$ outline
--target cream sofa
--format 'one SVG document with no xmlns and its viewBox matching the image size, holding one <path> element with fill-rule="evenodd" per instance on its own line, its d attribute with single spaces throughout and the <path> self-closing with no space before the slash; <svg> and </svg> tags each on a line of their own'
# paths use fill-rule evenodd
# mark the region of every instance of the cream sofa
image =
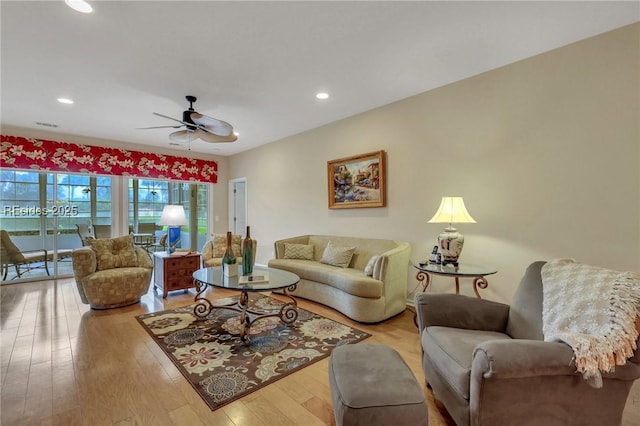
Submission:
<svg viewBox="0 0 640 426">
<path fill-rule="evenodd" d="M 404 311 L 406 306 L 407 280 L 409 259 L 411 250 L 409 243 L 390 240 L 320 235 L 306 235 L 275 241 L 275 258 L 269 261 L 268 266 L 297 274 L 301 279 L 292 295 L 311 300 L 331 307 L 359 322 L 368 323 L 380 322 Z M 333 245 L 357 248 L 347 268 L 329 265 L 321 262 L 325 248 L 330 241 Z M 313 260 L 285 259 L 285 244 L 313 245 Z M 379 256 L 373 265 L 371 277 L 365 274 L 365 268 L 374 254 Z"/>
</svg>

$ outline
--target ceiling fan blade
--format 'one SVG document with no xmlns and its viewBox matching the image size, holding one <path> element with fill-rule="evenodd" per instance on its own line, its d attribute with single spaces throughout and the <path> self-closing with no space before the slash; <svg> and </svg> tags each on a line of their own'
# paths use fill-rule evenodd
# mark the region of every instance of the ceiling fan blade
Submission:
<svg viewBox="0 0 640 426">
<path fill-rule="evenodd" d="M 206 142 L 216 143 L 233 142 L 237 140 L 237 136 L 232 133 L 229 135 L 223 136 L 219 135 L 206 131 L 202 129 L 195 130 L 194 136 L 201 139 Z"/>
<path fill-rule="evenodd" d="M 164 118 L 178 122 L 184 125 L 191 126 L 193 126 L 193 124 L 180 120 L 167 116 L 162 114 L 156 113 L 154 112 L 153 114 Z"/>
<path fill-rule="evenodd" d="M 155 126 L 151 127 L 137 128 L 135 129 L 152 129 L 169 128 L 179 128 L 183 126 L 181 125 L 179 126 Z"/>
<path fill-rule="evenodd" d="M 181 131 L 177 131 L 170 134 L 169 137 L 172 141 L 182 143 L 186 143 L 191 142 L 189 141 L 195 138 L 195 137 L 192 132 L 191 132 L 187 130 L 179 130 Z M 189 134 L 189 133 L 192 133 L 191 138 Z"/>
<path fill-rule="evenodd" d="M 195 123 L 201 128 L 204 127 L 208 131 L 216 135 L 223 136 L 230 136 L 233 132 L 233 126 L 228 123 L 224 121 L 220 120 L 195 112 L 190 114 L 191 120 Z"/>
</svg>

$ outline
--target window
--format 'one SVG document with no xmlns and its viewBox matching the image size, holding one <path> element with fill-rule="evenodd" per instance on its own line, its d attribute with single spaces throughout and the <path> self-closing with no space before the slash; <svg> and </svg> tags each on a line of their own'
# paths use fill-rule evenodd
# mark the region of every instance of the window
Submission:
<svg viewBox="0 0 640 426">
<path fill-rule="evenodd" d="M 129 189 L 128 194 L 129 204 L 129 224 L 131 230 L 136 230 L 139 223 L 158 223 L 160 219 L 164 205 L 169 204 L 169 185 L 175 185 L 171 182 L 147 179 L 129 179 Z"/>
<path fill-rule="evenodd" d="M 14 235 L 39 235 L 41 228 L 41 218 L 39 214 L 41 209 L 40 198 L 40 176 L 39 172 L 18 171 L 0 170 L 0 198 L 2 201 L 2 210 L 0 213 L 0 219 L 3 229 Z"/>
<path fill-rule="evenodd" d="M 95 197 L 92 197 L 91 220 L 93 224 L 110 224 L 111 222 L 112 185 L 112 177 L 99 176 L 94 179 L 93 177 L 90 188 Z M 95 181 L 95 190 L 93 189 Z"/>
<path fill-rule="evenodd" d="M 75 233 L 75 223 L 82 222 L 90 222 L 91 214 L 90 177 L 85 175 L 63 174 L 46 174 L 46 207 L 53 213 L 46 216 L 47 223 L 46 228 L 50 234 L 56 226 L 59 233 Z M 57 225 L 54 223 L 57 218 Z"/>
<path fill-rule="evenodd" d="M 158 224 L 165 204 L 178 204 L 183 206 L 187 217 L 188 225 L 182 227 L 181 243 L 183 248 L 199 249 L 205 244 L 208 233 L 208 192 L 209 184 L 201 184 L 182 182 L 175 182 L 146 179 L 135 179 L 131 178 L 128 185 L 129 213 L 129 227 L 131 231 L 136 230 L 139 223 L 153 223 Z"/>
<path fill-rule="evenodd" d="M 81 244 L 75 224 L 120 226 L 117 221 L 112 221 L 112 199 L 114 195 L 114 183 L 118 179 L 128 179 L 128 205 L 130 232 L 140 223 L 158 223 L 164 206 L 168 204 L 180 204 L 184 206 L 189 224 L 182 227 L 182 248 L 201 249 L 208 237 L 208 196 L 210 184 L 198 184 L 149 179 L 136 179 L 68 173 L 51 173 L 39 171 L 0 169 L 0 218 L 2 229 L 8 231 L 14 242 L 22 250 L 78 248 Z M 58 262 L 52 270 L 56 276 L 72 274 L 69 259 Z M 44 278 L 44 270 L 35 271 L 24 276 L 25 280 Z M 125 235 L 128 229 L 116 229 L 114 235 Z M 160 236 L 162 232 L 159 227 L 156 235 Z M 7 283 L 13 278 L 8 276 Z"/>
</svg>

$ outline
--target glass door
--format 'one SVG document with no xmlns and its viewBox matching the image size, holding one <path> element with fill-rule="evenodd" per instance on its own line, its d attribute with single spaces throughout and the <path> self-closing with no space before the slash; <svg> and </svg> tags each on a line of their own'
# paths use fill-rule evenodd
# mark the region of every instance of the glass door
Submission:
<svg viewBox="0 0 640 426">
<path fill-rule="evenodd" d="M 2 169 L 0 173 L 0 195 L 2 202 L 2 210 L 0 214 L 0 227 L 2 231 L 2 243 L 0 256 L 2 269 L 2 284 L 12 283 L 32 279 L 36 277 L 46 277 L 42 216 L 44 206 L 41 200 L 43 177 L 40 173 L 31 171 L 9 170 Z M 33 261 L 26 262 L 18 259 L 27 252 Z"/>
<path fill-rule="evenodd" d="M 53 276 L 72 276 L 71 254 L 72 250 L 83 246 L 77 232 L 76 223 L 86 223 L 90 225 L 89 220 L 91 213 L 90 190 L 90 177 L 86 175 L 49 173 L 44 176 L 46 181 L 44 188 L 45 194 L 45 206 L 47 214 L 43 216 L 44 222 L 43 245 L 49 254 L 49 262 L 53 268 Z"/>
<path fill-rule="evenodd" d="M 72 276 L 71 252 L 82 245 L 76 225 L 81 223 L 89 225 L 99 223 L 111 225 L 111 177 L 99 177 L 86 175 L 0 169 L 0 192 L 3 208 L 0 214 L 0 226 L 3 232 L 2 259 L 2 283 L 8 283 Z M 37 257 L 37 261 L 24 262 L 7 251 L 7 247 L 16 252 L 46 253 L 46 262 Z"/>
</svg>

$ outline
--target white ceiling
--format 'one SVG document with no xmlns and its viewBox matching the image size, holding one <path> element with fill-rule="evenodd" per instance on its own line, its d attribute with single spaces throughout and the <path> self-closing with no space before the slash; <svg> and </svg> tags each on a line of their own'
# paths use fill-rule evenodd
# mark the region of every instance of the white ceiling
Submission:
<svg viewBox="0 0 640 426">
<path fill-rule="evenodd" d="M 178 119 L 187 105 L 185 95 L 197 95 L 196 111 L 231 123 L 241 135 L 236 143 L 212 144 L 197 140 L 191 144 L 192 151 L 228 156 L 395 101 L 640 20 L 640 2 L 562 2 L 401 2 L 397 1 L 345 2 L 90 1 L 95 12 L 83 15 L 67 7 L 63 1 L 4 1 L 0 1 L 1 25 L 1 124 L 49 131 L 35 122 L 57 124 L 53 132 L 186 150 L 184 146 L 170 147 L 168 135 L 173 129 L 139 130 L 135 128 L 174 124 L 151 113 L 155 111 Z M 327 91 L 332 97 L 325 102 L 314 99 L 316 91 Z M 75 105 L 58 104 L 57 97 L 73 98 Z"/>
</svg>

